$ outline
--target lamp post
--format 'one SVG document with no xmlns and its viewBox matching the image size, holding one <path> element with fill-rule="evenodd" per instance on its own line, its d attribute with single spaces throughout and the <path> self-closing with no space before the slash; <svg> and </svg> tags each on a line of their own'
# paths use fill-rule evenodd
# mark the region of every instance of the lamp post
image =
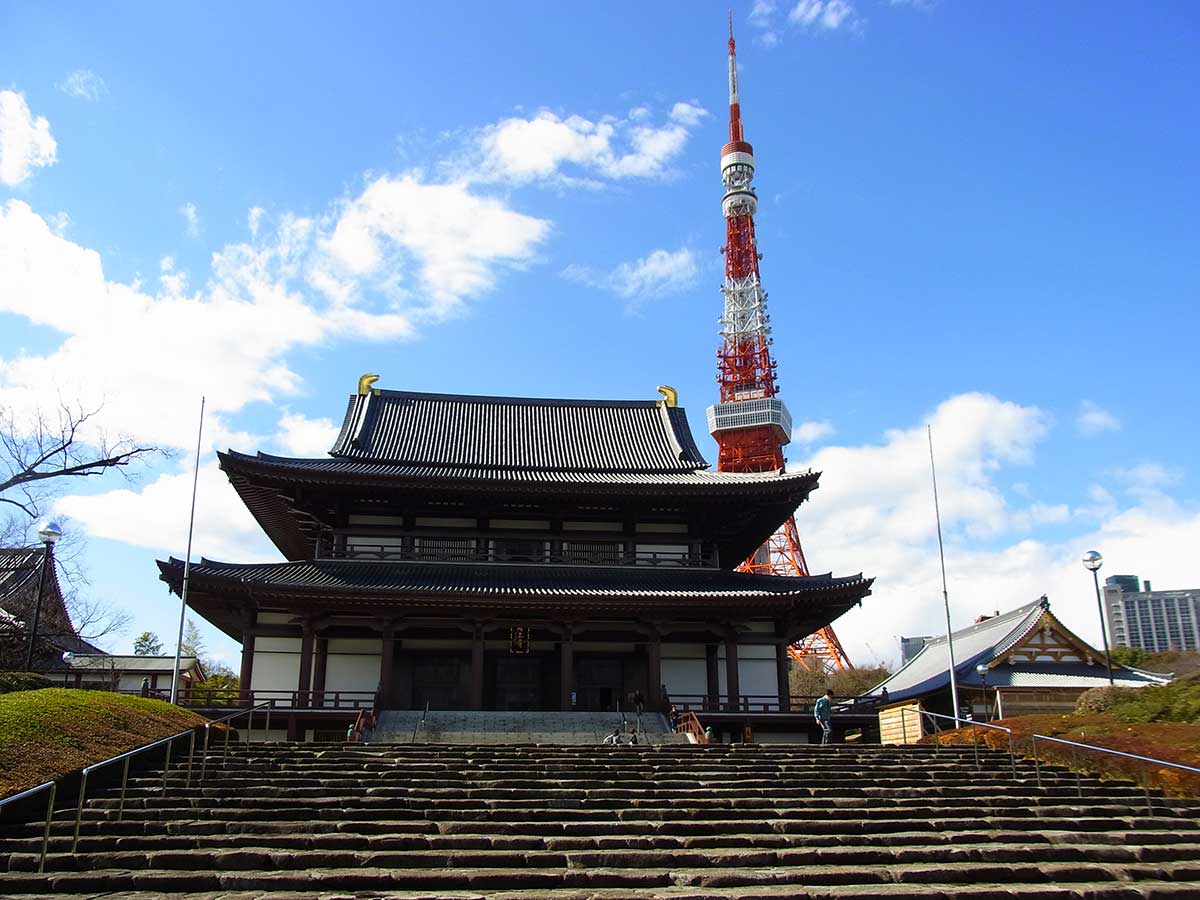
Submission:
<svg viewBox="0 0 1200 900">
<path fill-rule="evenodd" d="M 53 545 L 63 536 L 59 523 L 51 521 L 45 523 L 39 528 L 38 535 L 44 545 L 39 582 L 35 598 L 34 615 L 29 636 L 25 666 L 26 671 L 32 670 L 36 637 L 39 624 L 42 601 L 48 572 L 53 552 Z"/>
<path fill-rule="evenodd" d="M 1100 620 L 1107 669 L 1110 686 L 1114 686 L 1114 682 L 1103 605 L 1098 580 L 1098 572 L 1104 562 L 1101 554 L 1093 549 L 1084 554 L 1082 561 L 1085 568 L 1092 572 Z"/>
<path fill-rule="evenodd" d="M 986 681 L 988 670 L 988 666 L 982 663 L 976 666 L 976 671 L 980 678 L 982 687 L 984 712 L 984 722 L 990 721 L 990 712 Z"/>
</svg>

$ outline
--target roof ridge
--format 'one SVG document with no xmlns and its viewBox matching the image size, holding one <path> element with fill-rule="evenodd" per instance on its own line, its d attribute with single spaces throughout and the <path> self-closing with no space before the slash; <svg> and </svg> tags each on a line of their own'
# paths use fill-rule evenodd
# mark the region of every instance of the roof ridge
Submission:
<svg viewBox="0 0 1200 900">
<path fill-rule="evenodd" d="M 482 395 L 381 389 L 373 392 L 376 397 L 387 398 L 433 400 L 533 406 L 599 406 L 621 408 L 647 408 L 654 407 L 662 403 L 662 399 L 599 399 L 577 398 L 523 397 L 496 395 Z M 350 395 L 352 399 L 358 395 Z"/>
</svg>

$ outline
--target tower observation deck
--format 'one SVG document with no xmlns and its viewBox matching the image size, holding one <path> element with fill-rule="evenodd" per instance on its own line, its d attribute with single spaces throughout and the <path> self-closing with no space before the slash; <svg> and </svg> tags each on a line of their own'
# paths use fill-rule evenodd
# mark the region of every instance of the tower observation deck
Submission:
<svg viewBox="0 0 1200 900">
<path fill-rule="evenodd" d="M 778 395 L 777 365 L 774 359 L 766 293 L 761 280 L 754 218 L 758 204 L 754 188 L 755 160 L 753 147 L 745 138 L 741 116 L 735 44 L 731 20 L 728 47 L 729 141 L 722 147 L 720 164 L 724 193 L 721 206 L 726 223 L 725 276 L 721 289 L 725 303 L 720 321 L 722 345 L 718 353 L 719 402 L 707 410 L 707 425 L 719 447 L 718 472 L 753 472 L 782 471 L 785 467 L 784 446 L 791 440 L 792 415 Z M 808 575 L 808 568 L 792 516 L 739 567 L 745 572 L 780 575 Z M 830 672 L 851 666 L 832 628 L 827 626 L 791 647 L 790 653 L 796 662 L 808 668 Z"/>
</svg>

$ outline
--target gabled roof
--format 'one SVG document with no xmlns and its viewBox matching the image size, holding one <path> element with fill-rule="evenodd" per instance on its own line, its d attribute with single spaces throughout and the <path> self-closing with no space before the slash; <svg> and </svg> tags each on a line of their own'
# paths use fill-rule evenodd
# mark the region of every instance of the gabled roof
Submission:
<svg viewBox="0 0 1200 900">
<path fill-rule="evenodd" d="M 667 473 L 697 471 L 708 467 L 693 439 L 684 410 L 651 400 L 572 400 L 478 396 L 375 390 L 350 397 L 341 431 L 329 455 L 338 459 L 494 470 L 539 470 L 599 473 Z"/>
<path fill-rule="evenodd" d="M 990 665 L 986 683 L 992 687 L 1035 687 L 1039 686 L 1090 687 L 1108 683 L 1103 654 L 1076 636 L 1050 613 L 1048 600 L 1044 597 L 1006 613 L 995 616 L 953 633 L 956 680 L 960 686 L 983 686 L 975 667 L 981 664 Z M 878 697 L 883 687 L 887 689 L 889 703 L 929 694 L 949 687 L 949 660 L 946 637 L 926 639 L 925 646 L 895 674 L 867 693 Z M 1006 657 L 1037 629 L 1047 624 L 1096 663 L 1028 663 L 1006 664 Z M 1162 683 L 1163 678 L 1114 664 L 1114 681 L 1120 687 Z"/>
<path fill-rule="evenodd" d="M 43 545 L 34 547 L 0 548 L 0 618 L 28 626 L 32 624 L 45 552 Z M 68 614 L 59 581 L 56 562 L 51 553 L 38 625 L 39 642 L 43 641 L 60 651 L 103 653 L 103 651 L 78 636 Z M 40 653 L 46 658 L 39 665 L 57 665 L 57 654 Z"/>
<path fill-rule="evenodd" d="M 75 670 L 97 670 L 107 672 L 133 673 L 144 672 L 172 672 L 174 668 L 174 655 L 156 655 L 152 656 L 75 653 L 64 660 L 66 667 Z M 184 673 L 194 669 L 199 673 L 201 682 L 205 677 L 202 665 L 196 656 L 180 656 L 180 672 Z"/>
</svg>

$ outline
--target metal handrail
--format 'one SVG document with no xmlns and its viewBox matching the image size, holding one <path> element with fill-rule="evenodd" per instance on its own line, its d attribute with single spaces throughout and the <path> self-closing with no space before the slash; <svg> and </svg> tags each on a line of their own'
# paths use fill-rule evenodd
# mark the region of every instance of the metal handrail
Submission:
<svg viewBox="0 0 1200 900">
<path fill-rule="evenodd" d="M 253 715 L 256 710 L 266 709 L 266 723 L 264 727 L 264 742 L 270 723 L 270 713 L 274 704 L 274 700 L 268 700 L 247 709 L 242 709 L 229 714 L 218 719 L 206 722 L 204 726 L 204 744 L 199 781 L 202 785 L 206 777 L 210 731 L 212 726 L 224 723 L 243 715 L 249 715 L 249 720 L 247 725 L 248 739 L 253 725 Z M 229 741 L 229 729 L 227 728 L 225 736 L 222 757 L 222 768 L 227 760 Z M 190 786 L 190 780 L 191 758 L 189 756 L 189 767 L 188 786 Z"/>
<path fill-rule="evenodd" d="M 415 725 L 414 728 L 411 743 L 415 744 L 417 739 L 418 732 L 424 730 L 431 702 L 427 701 L 422 716 Z"/>
<path fill-rule="evenodd" d="M 1015 755 L 1012 743 L 1013 732 L 1008 727 L 979 722 L 971 722 L 970 725 L 974 727 L 982 727 L 1006 733 L 1008 742 L 1010 760 L 1014 781 L 1017 776 Z M 936 719 L 942 719 L 955 722 L 957 727 L 965 727 L 957 724 L 964 721 L 961 716 L 957 718 L 920 709 L 914 709 L 907 707 L 901 707 L 901 718 L 902 730 L 904 726 L 905 716 L 910 711 Z M 980 768 L 978 746 L 975 739 L 976 735 L 972 730 L 972 744 L 976 768 Z M 935 751 L 940 750 L 940 744 L 935 743 Z M 907 736 L 905 732 L 904 738 L 907 744 Z"/>
<path fill-rule="evenodd" d="M 57 782 L 50 781 L 0 800 L 0 811 L 6 805 L 35 795 L 48 788 L 50 792 L 46 809 L 46 817 L 39 863 L 37 872 L 43 874 L 54 810 L 54 805 L 57 792 Z"/>
<path fill-rule="evenodd" d="M 71 850 L 73 854 L 77 849 L 88 780 L 91 772 L 118 761 L 124 761 L 120 799 L 116 818 L 118 822 L 122 818 L 127 786 L 130 760 L 135 756 L 166 743 L 166 750 L 163 769 L 162 796 L 165 796 L 172 746 L 174 741 L 186 735 L 189 737 L 189 757 L 187 782 L 190 786 L 191 772 L 191 756 L 195 743 L 195 729 L 191 728 L 166 738 L 160 739 L 91 765 L 84 767 L 81 771 L 81 780 Z"/>
<path fill-rule="evenodd" d="M 1031 734 L 1032 755 L 1035 765 L 1035 776 L 1038 788 L 1042 786 L 1040 774 L 1040 755 L 1037 749 L 1038 740 L 1046 741 L 1071 747 L 1075 750 L 1093 751 L 1153 765 L 1166 767 L 1191 773 L 1200 774 L 1200 768 L 1104 747 L 1036 733 Z M 1009 753 L 1013 766 L 1013 777 L 1016 778 L 1015 757 L 1013 746 L 1013 731 L 1009 728 L 988 723 L 968 722 L 964 727 L 971 727 L 974 747 L 975 727 L 982 727 L 1004 732 L 1008 735 Z M 903 724 L 905 712 L 913 712 L 934 718 L 957 722 L 963 719 L 918 709 L 904 708 L 901 712 L 901 720 Z M 1082 797 L 1082 789 L 1080 771 L 1075 769 L 1077 794 Z M 1148 809 L 1152 815 L 1153 809 L 1148 786 L 1143 784 Z M 978 751 L 976 746 L 976 760 L 978 766 Z M 1078 759 L 1077 753 L 1074 757 L 1077 765 Z M 935 747 L 941 746 L 935 743 Z"/>
</svg>

